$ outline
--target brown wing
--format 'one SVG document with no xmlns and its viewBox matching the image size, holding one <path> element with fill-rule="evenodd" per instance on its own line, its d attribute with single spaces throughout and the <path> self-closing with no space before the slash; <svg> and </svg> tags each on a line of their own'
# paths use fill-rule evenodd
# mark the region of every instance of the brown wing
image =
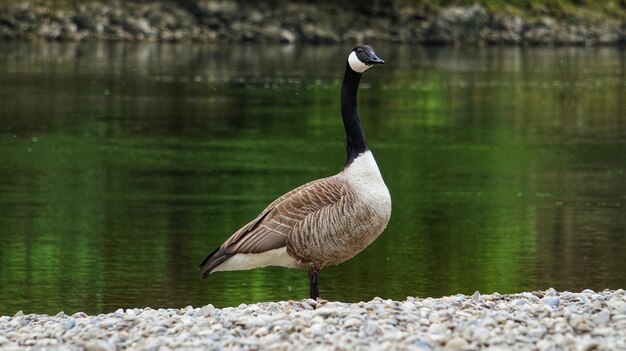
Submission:
<svg viewBox="0 0 626 351">
<path fill-rule="evenodd" d="M 273 202 L 256 218 L 237 231 L 216 250 L 207 257 L 200 266 L 205 277 L 217 266 L 236 253 L 259 253 L 286 246 L 287 240 L 293 229 L 308 216 L 315 213 L 321 209 L 336 203 L 340 200 L 344 193 L 345 184 L 336 177 L 328 177 L 308 183 L 297 188 L 282 196 Z"/>
</svg>

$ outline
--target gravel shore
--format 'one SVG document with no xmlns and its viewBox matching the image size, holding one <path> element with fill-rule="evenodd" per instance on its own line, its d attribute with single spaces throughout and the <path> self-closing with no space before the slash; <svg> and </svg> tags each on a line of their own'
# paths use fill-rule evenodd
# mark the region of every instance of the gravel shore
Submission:
<svg viewBox="0 0 626 351">
<path fill-rule="evenodd" d="M 578 293 L 550 290 L 507 295 L 475 293 L 471 296 L 457 295 L 439 298 L 408 298 L 402 302 L 377 298 L 369 302 L 347 303 L 309 300 L 260 303 L 219 309 L 209 305 L 199 308 L 188 307 L 180 309 L 120 309 L 112 313 L 90 316 L 80 312 L 69 316 L 62 312 L 54 316 L 18 313 L 13 316 L 0 316 L 0 350 L 46 349 L 71 350 L 108 350 L 131 349 L 154 350 L 184 349 L 301 350 L 424 350 L 447 349 L 474 350 L 626 350 L 626 294 L 623 289 L 598 292 L 587 290 Z"/>
</svg>

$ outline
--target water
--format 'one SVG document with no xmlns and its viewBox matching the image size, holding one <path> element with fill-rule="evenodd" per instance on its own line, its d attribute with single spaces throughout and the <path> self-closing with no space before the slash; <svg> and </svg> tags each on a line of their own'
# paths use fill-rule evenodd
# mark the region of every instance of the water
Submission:
<svg viewBox="0 0 626 351">
<path fill-rule="evenodd" d="M 299 184 L 340 171 L 344 160 L 342 125 L 338 113 L 340 79 L 344 68 L 345 46 L 300 47 L 131 44 L 52 44 L 0 43 L 0 313 L 11 315 L 21 309 L 38 313 L 109 312 L 121 307 L 229 306 L 258 301 L 296 299 L 308 296 L 307 272 L 277 268 L 215 274 L 202 282 L 196 267 L 204 257 L 275 198 Z M 359 95 L 359 107 L 366 133 L 393 198 L 393 216 L 384 234 L 364 252 L 342 265 L 325 269 L 319 278 L 322 297 L 350 302 L 378 297 L 400 299 L 410 296 L 437 296 L 475 291 L 509 293 L 552 287 L 563 290 L 622 288 L 626 287 L 626 50 L 613 48 L 433 48 L 375 44 L 378 54 L 389 63 L 366 72 Z"/>
</svg>

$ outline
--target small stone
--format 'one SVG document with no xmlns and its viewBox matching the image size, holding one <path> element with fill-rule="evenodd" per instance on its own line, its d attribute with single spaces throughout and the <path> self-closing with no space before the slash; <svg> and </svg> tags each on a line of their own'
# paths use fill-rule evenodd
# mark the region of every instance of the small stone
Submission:
<svg viewBox="0 0 626 351">
<path fill-rule="evenodd" d="M 464 338 L 458 336 L 451 339 L 445 344 L 446 348 L 455 349 L 462 349 L 469 344 L 468 343 Z"/>
<path fill-rule="evenodd" d="M 616 314 L 611 317 L 611 320 L 614 322 L 626 321 L 626 314 Z"/>
<path fill-rule="evenodd" d="M 69 317 L 65 323 L 64 328 L 66 329 L 64 330 L 69 330 L 75 327 L 76 323 L 76 319 L 72 317 Z"/>
<path fill-rule="evenodd" d="M 554 307 L 558 307 L 560 304 L 560 298 L 555 296 L 548 296 L 543 299 L 543 302 L 547 305 Z"/>
<path fill-rule="evenodd" d="M 473 340 L 481 344 L 485 344 L 489 342 L 489 340 L 491 337 L 491 335 L 488 329 L 483 327 L 479 327 L 474 331 L 473 336 Z"/>
<path fill-rule="evenodd" d="M 580 294 L 579 296 L 579 300 L 585 304 L 585 305 L 590 306 L 592 305 L 591 302 L 587 296 L 583 294 Z"/>
<path fill-rule="evenodd" d="M 358 329 L 362 326 L 363 322 L 359 319 L 354 317 L 353 317 L 346 319 L 347 320 L 343 323 L 343 327 L 346 329 Z"/>
<path fill-rule="evenodd" d="M 596 328 L 592 330 L 591 334 L 592 336 L 596 336 L 605 337 L 611 335 L 613 332 L 613 328 L 607 327 L 602 327 L 600 328 Z"/>
<path fill-rule="evenodd" d="M 448 328 L 445 324 L 441 323 L 433 323 L 435 324 L 431 324 L 428 328 L 428 333 L 431 334 L 444 334 L 447 332 Z"/>
<path fill-rule="evenodd" d="M 574 323 L 570 323 L 577 331 L 582 332 L 586 332 L 590 331 L 590 328 L 587 322 L 584 318 L 579 318 L 575 320 Z"/>
<path fill-rule="evenodd" d="M 121 309 L 116 310 L 113 314 L 113 317 L 118 318 L 122 318 L 124 315 L 124 310 L 120 308 Z"/>
<path fill-rule="evenodd" d="M 159 338 L 151 337 L 144 343 L 143 348 L 146 350 L 150 350 L 150 351 L 154 350 L 158 350 L 161 346 L 162 344 L 162 340 Z"/>
<path fill-rule="evenodd" d="M 417 351 L 431 351 L 432 349 L 432 347 L 425 341 L 421 341 L 416 344 L 415 345 Z"/>
<path fill-rule="evenodd" d="M 452 318 L 451 317 L 450 313 L 446 310 L 441 310 L 435 312 L 431 314 L 429 318 L 431 322 L 436 323 L 444 322 L 449 320 Z"/>
<path fill-rule="evenodd" d="M 526 305 L 530 302 L 526 299 L 524 298 L 520 298 L 522 299 L 515 300 L 515 305 L 517 306 Z"/>
<path fill-rule="evenodd" d="M 18 341 L 22 336 L 21 334 L 15 331 L 10 331 L 5 334 L 6 338 L 7 338 L 11 341 Z"/>
<path fill-rule="evenodd" d="M 336 313 L 337 312 L 335 308 L 331 306 L 325 305 L 327 306 L 324 306 L 315 310 L 314 315 L 316 316 L 320 316 L 324 318 L 328 317 L 331 315 Z"/>
<path fill-rule="evenodd" d="M 303 308 L 307 310 L 312 310 L 316 309 L 312 306 L 306 301 L 303 301 L 298 304 Z"/>
<path fill-rule="evenodd" d="M 475 291 L 472 296 L 472 300 L 476 302 L 480 301 L 481 295 L 479 292 L 480 291 Z"/>
<path fill-rule="evenodd" d="M 254 333 L 255 336 L 257 337 L 261 337 L 265 336 L 269 334 L 269 330 L 265 327 L 260 327 L 262 328 L 258 328 Z"/>
<path fill-rule="evenodd" d="M 362 327 L 362 330 L 365 336 L 375 336 L 382 335 L 383 333 L 382 329 L 376 323 L 366 319 Z"/>
<path fill-rule="evenodd" d="M 544 339 L 540 340 L 539 340 L 536 345 L 537 349 L 541 350 L 542 351 L 551 349 L 553 347 L 552 343 L 548 340 Z"/>
<path fill-rule="evenodd" d="M 115 318 L 109 317 L 99 323 L 99 327 L 102 328 L 110 328 L 119 322 L 119 320 Z"/>
<path fill-rule="evenodd" d="M 129 313 L 124 315 L 123 315 L 122 319 L 127 322 L 130 322 L 135 320 L 136 319 L 136 315 L 133 313 Z"/>
<path fill-rule="evenodd" d="M 608 310 L 604 309 L 594 315 L 593 314 L 592 321 L 597 325 L 604 325 L 608 323 L 611 319 L 611 314 Z"/>
<path fill-rule="evenodd" d="M 319 323 L 321 324 L 313 324 L 309 329 L 312 335 L 315 337 L 321 336 L 326 334 L 326 329 L 327 331 L 326 325 Z"/>
<path fill-rule="evenodd" d="M 208 305 L 201 308 L 194 312 L 194 316 L 199 318 L 204 317 L 211 316 L 213 313 L 215 309 L 212 305 Z"/>
<path fill-rule="evenodd" d="M 155 318 L 156 314 L 157 315 L 156 311 L 155 311 L 151 309 L 146 309 L 139 315 L 141 318 L 148 319 Z"/>
<path fill-rule="evenodd" d="M 428 339 L 434 344 L 438 345 L 442 345 L 445 341 L 446 340 L 446 336 L 442 334 L 430 334 L 429 332 L 428 337 Z"/>
<path fill-rule="evenodd" d="M 580 348 L 581 351 L 589 351 L 596 350 L 599 348 L 600 344 L 595 340 L 588 340 L 581 345 Z"/>
<path fill-rule="evenodd" d="M 102 340 L 91 340 L 93 341 L 88 341 L 84 346 L 84 351 L 112 351 L 116 349 L 111 344 L 106 341 Z"/>
<path fill-rule="evenodd" d="M 539 340 L 543 338 L 547 333 L 547 329 L 544 327 L 538 327 L 530 330 L 527 333 L 529 336 L 537 340 Z"/>
</svg>

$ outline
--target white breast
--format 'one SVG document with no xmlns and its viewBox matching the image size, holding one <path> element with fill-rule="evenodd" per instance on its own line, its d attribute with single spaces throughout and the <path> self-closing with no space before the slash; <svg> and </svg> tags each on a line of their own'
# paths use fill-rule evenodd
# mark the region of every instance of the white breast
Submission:
<svg viewBox="0 0 626 351">
<path fill-rule="evenodd" d="M 345 179 L 355 190 L 359 197 L 373 208 L 383 217 L 389 217 L 391 210 L 391 200 L 389 192 L 384 182 L 372 153 L 369 150 L 356 157 L 351 164 L 338 175 Z"/>
</svg>

